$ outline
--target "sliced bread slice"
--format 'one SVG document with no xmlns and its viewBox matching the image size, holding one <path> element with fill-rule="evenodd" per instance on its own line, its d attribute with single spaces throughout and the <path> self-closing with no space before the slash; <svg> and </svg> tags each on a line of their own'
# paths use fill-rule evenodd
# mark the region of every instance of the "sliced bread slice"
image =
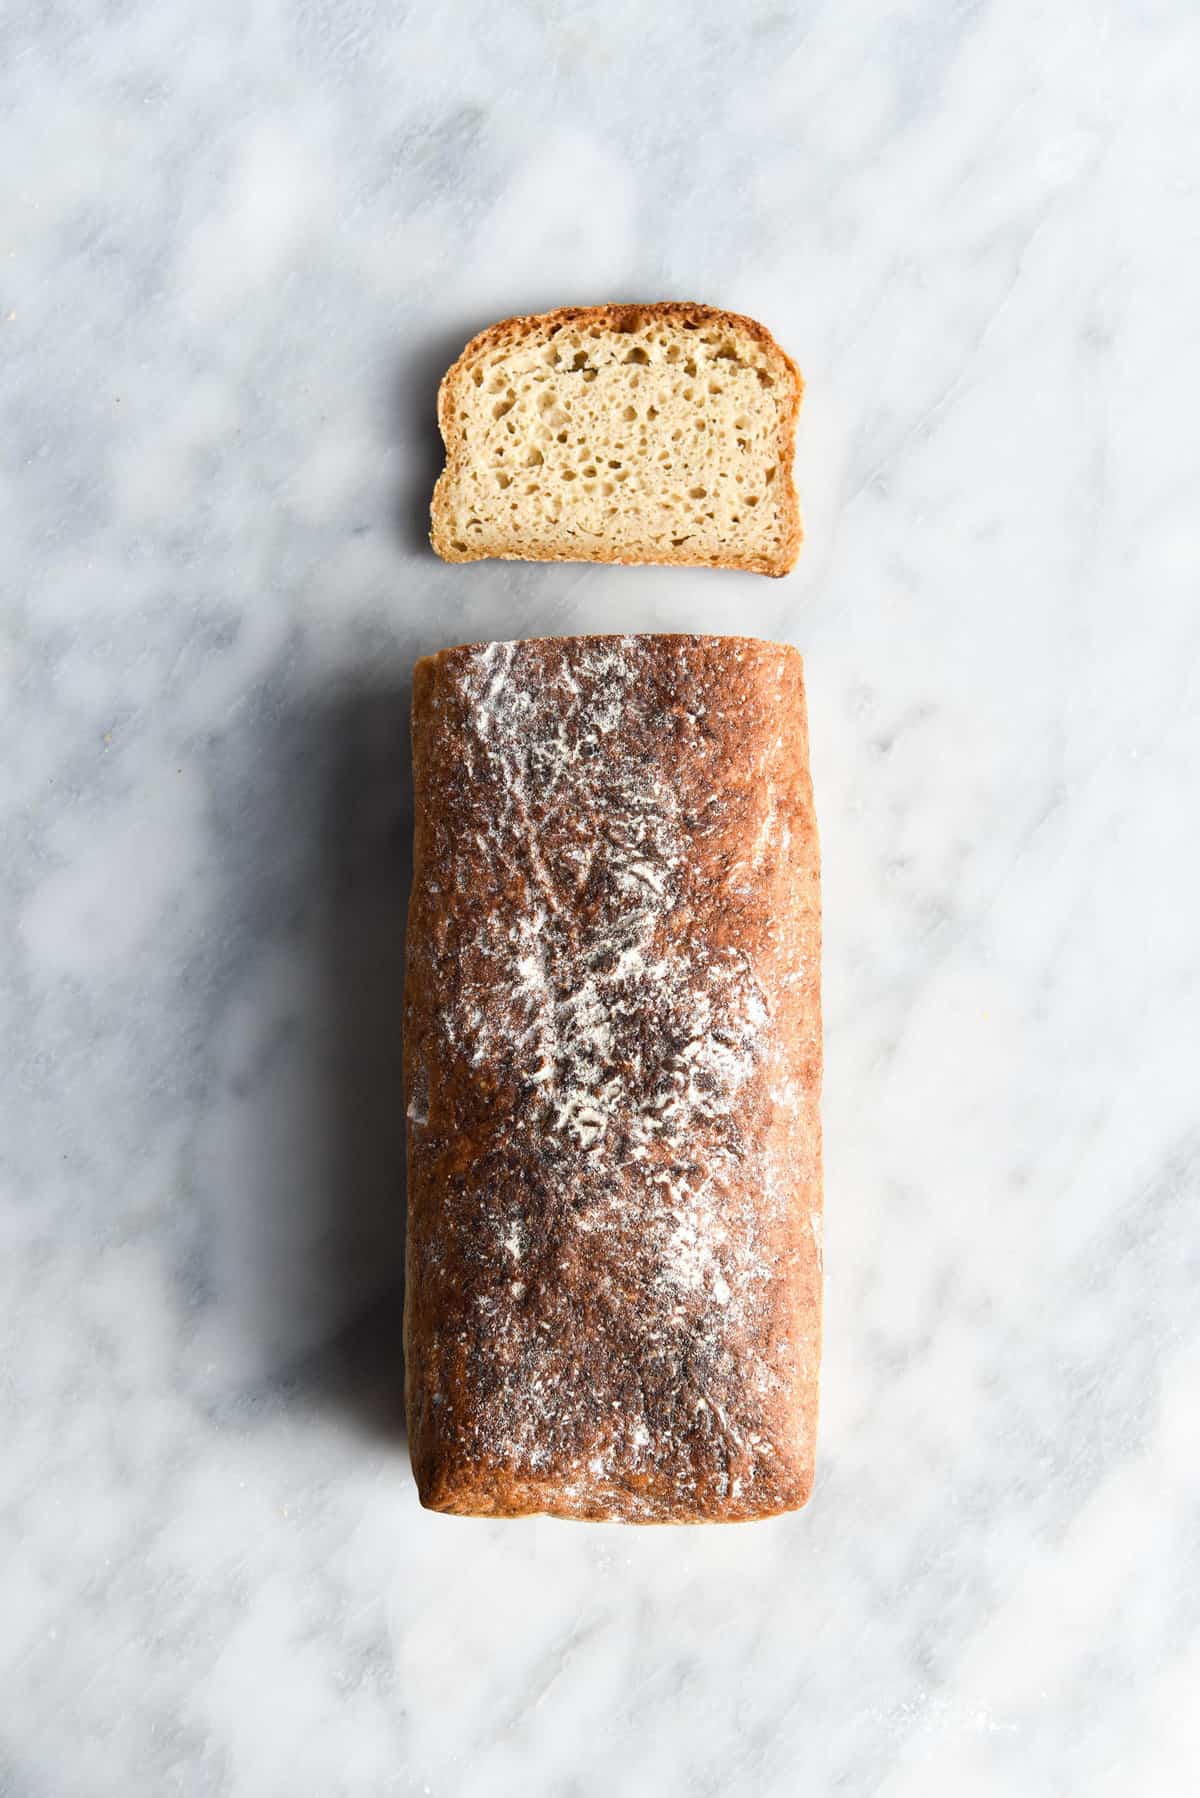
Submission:
<svg viewBox="0 0 1200 1798">
<path fill-rule="evenodd" d="M 799 371 L 763 326 L 748 318 L 694 304 L 662 303 L 569 309 L 505 320 L 476 335 L 442 380 L 437 408 L 447 461 L 433 496 L 431 541 L 439 556 L 457 563 L 485 558 L 660 563 L 735 567 L 778 576 L 791 570 L 803 533 L 792 475 L 794 430 L 803 387 Z"/>
</svg>

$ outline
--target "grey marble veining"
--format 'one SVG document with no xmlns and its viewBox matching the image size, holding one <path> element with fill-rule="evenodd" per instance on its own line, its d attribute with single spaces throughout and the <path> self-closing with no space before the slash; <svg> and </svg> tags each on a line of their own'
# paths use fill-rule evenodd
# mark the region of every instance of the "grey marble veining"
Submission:
<svg viewBox="0 0 1200 1798">
<path fill-rule="evenodd" d="M 667 1796 L 671 1794 L 1165 1798 L 1195 1790 L 1200 1669 L 1199 1224 L 1200 455 L 1192 416 L 1200 365 L 1195 99 L 1200 17 L 1187 0 L 1060 5 L 529 6 L 14 0 L 0 18 L 0 1021 L 0 1794 Z M 405 703 L 414 656 L 463 637 L 646 628 L 752 631 L 796 641 L 807 660 L 826 894 L 828 1325 L 818 1491 L 806 1513 L 768 1525 L 688 1531 L 439 1520 L 415 1505 L 397 1392 L 402 1181 L 397 1032 L 409 824 Z M 440 566 L 424 544 L 437 376 L 471 331 L 510 310 L 624 297 L 698 297 L 762 316 L 806 371 L 797 468 L 809 539 L 785 582 L 695 571 Z"/>
</svg>

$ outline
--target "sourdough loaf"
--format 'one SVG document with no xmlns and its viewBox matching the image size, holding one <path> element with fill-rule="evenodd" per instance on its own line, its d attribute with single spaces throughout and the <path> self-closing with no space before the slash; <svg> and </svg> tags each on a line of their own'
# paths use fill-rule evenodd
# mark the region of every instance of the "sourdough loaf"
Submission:
<svg viewBox="0 0 1200 1798">
<path fill-rule="evenodd" d="M 409 1130 L 409 1213 L 405 1336 L 409 1439 L 421 1501 L 447 1512 L 686 1522 L 756 1518 L 803 1504 L 812 1483 L 820 1327 L 820 1043 L 818 850 L 809 776 L 801 657 L 793 649 L 752 639 L 677 635 L 546 639 L 461 646 L 417 663 L 413 704 L 415 855 L 408 941 L 405 1060 Z"/>
<path fill-rule="evenodd" d="M 793 439 L 803 383 L 795 366 L 762 326 L 748 318 L 697 305 L 668 304 L 570 309 L 503 321 L 475 337 L 441 382 L 438 411 L 447 464 L 434 492 L 431 537 L 439 556 L 455 562 L 491 557 L 729 566 L 780 576 L 796 562 L 802 531 L 792 476 Z"/>
</svg>

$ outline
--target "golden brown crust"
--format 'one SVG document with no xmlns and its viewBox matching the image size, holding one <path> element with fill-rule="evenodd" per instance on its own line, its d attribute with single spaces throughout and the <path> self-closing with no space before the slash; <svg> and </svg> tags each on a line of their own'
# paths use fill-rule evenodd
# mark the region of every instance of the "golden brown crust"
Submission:
<svg viewBox="0 0 1200 1798">
<path fill-rule="evenodd" d="M 802 662 L 793 649 L 752 639 L 678 635 L 465 645 L 417 663 L 413 705 L 415 834 L 406 995 L 405 1069 L 409 1114 L 409 1242 L 405 1316 L 406 1396 L 414 1471 L 424 1505 L 462 1514 L 514 1517 L 538 1512 L 642 1522 L 736 1521 L 798 1507 L 811 1492 L 820 1334 L 820 1044 L 818 848 L 809 781 Z"/>
<path fill-rule="evenodd" d="M 788 380 L 788 396 L 779 406 L 778 466 L 786 519 L 777 554 L 771 556 L 724 554 L 718 559 L 666 549 L 653 555 L 655 565 L 727 567 L 779 577 L 789 573 L 796 563 L 803 540 L 802 520 L 794 482 L 795 432 L 805 384 L 796 364 L 761 323 L 749 317 L 693 302 L 655 302 L 651 303 L 611 303 L 590 307 L 564 307 L 543 314 L 517 315 L 491 325 L 472 338 L 441 380 L 438 396 L 438 422 L 448 461 L 436 484 L 432 504 L 431 544 L 441 559 L 457 563 L 486 559 L 529 560 L 518 552 L 477 552 L 455 548 L 453 529 L 443 528 L 442 505 L 453 485 L 462 451 L 456 445 L 451 423 L 458 409 L 458 390 L 479 355 L 510 348 L 530 337 L 547 337 L 566 326 L 595 326 L 620 331 L 632 331 L 648 320 L 740 331 L 750 335 L 766 353 L 777 359 Z M 539 560 L 589 560 L 611 564 L 640 565 L 642 560 L 599 547 L 584 559 L 572 552 L 538 554 Z"/>
</svg>

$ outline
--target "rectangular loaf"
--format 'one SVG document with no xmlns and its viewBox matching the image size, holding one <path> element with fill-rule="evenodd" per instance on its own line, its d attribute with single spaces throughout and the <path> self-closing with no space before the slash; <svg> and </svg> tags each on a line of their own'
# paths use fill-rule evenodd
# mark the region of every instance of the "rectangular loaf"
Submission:
<svg viewBox="0 0 1200 1798">
<path fill-rule="evenodd" d="M 758 1518 L 803 1504 L 813 1478 L 821 1304 L 819 880 L 801 657 L 788 647 L 746 638 L 650 635 L 546 639 L 460 646 L 417 663 L 413 701 L 415 849 L 408 941 L 405 1059 L 409 1128 L 406 1396 L 413 1465 L 422 1503 L 445 1512 L 685 1522 Z"/>
</svg>

